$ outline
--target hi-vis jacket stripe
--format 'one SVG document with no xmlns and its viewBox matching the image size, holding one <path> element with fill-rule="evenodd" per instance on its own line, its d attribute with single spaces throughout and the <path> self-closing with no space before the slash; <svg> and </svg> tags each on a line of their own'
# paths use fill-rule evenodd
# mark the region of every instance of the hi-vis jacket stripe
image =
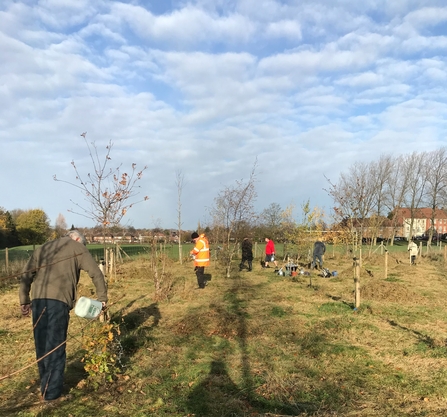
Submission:
<svg viewBox="0 0 447 417">
<path fill-rule="evenodd" d="M 194 249 L 190 252 L 195 255 L 194 264 L 196 266 L 209 266 L 210 264 L 209 253 L 209 244 L 205 236 L 201 235 L 197 240 Z"/>
</svg>

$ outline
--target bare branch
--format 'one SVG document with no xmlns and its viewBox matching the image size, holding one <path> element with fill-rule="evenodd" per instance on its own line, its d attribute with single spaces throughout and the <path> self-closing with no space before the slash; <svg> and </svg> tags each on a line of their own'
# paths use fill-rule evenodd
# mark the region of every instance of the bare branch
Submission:
<svg viewBox="0 0 447 417">
<path fill-rule="evenodd" d="M 93 170 L 85 175 L 80 174 L 77 166 L 73 160 L 71 163 L 75 173 L 75 182 L 59 179 L 56 175 L 52 176 L 55 181 L 62 182 L 70 185 L 81 191 L 84 197 L 84 203 L 80 203 L 70 200 L 77 208 L 77 210 L 68 210 L 74 213 L 90 219 L 105 227 L 118 225 L 131 207 L 138 203 L 148 200 L 148 195 L 136 200 L 135 199 L 140 193 L 136 190 L 140 187 L 136 184 L 140 181 L 147 166 L 138 171 L 135 163 L 132 164 L 129 172 L 121 172 L 122 164 L 114 168 L 109 167 L 113 145 L 110 140 L 107 146 L 105 154 L 102 159 L 94 142 L 89 143 L 86 138 L 87 131 L 81 134 L 87 147 Z"/>
</svg>

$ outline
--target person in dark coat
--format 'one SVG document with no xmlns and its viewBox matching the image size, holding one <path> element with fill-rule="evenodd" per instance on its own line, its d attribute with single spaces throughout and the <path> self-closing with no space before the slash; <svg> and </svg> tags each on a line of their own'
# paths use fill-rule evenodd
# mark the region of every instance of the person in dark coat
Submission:
<svg viewBox="0 0 447 417">
<path fill-rule="evenodd" d="M 252 244 L 250 240 L 246 237 L 243 241 L 241 246 L 242 252 L 242 257 L 241 262 L 239 266 L 239 270 L 242 271 L 242 270 L 245 266 L 245 262 L 247 261 L 248 267 L 248 271 L 252 271 L 252 263 L 253 259 Z"/>
<path fill-rule="evenodd" d="M 311 269 L 315 268 L 317 264 L 318 261 L 320 270 L 323 266 L 323 256 L 325 253 L 326 247 L 324 243 L 320 241 L 316 241 L 314 244 L 313 255 L 313 260 L 311 265 Z"/>
</svg>

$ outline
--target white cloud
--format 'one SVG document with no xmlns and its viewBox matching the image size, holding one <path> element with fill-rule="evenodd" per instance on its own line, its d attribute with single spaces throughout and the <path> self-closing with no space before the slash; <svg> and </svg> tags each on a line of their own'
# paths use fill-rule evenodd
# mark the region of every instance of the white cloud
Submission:
<svg viewBox="0 0 447 417">
<path fill-rule="evenodd" d="M 44 208 L 53 220 L 70 206 L 70 198 L 80 198 L 52 180 L 53 174 L 73 179 L 70 162 L 73 158 L 85 173 L 91 161 L 79 134 L 87 130 L 87 140 L 96 142 L 101 151 L 110 139 L 114 144 L 112 164 L 147 166 L 142 191 L 152 197 L 148 204 L 135 210 L 132 223 L 138 227 L 151 227 L 159 217 L 164 228 L 175 226 L 174 171 L 181 168 L 185 175 L 185 226 L 191 228 L 204 218 L 219 188 L 247 176 L 256 157 L 259 161 L 258 210 L 276 201 L 284 207 L 293 201 L 298 204 L 310 198 L 314 204 L 331 206 L 323 187 L 325 174 L 333 179 L 356 160 L 371 160 L 385 151 L 399 153 L 403 150 L 430 150 L 444 143 L 447 132 L 446 58 L 444 52 L 447 40 L 440 29 L 447 9 L 439 0 L 426 1 L 427 9 L 412 0 L 402 2 L 337 0 L 332 2 L 304 0 L 179 1 L 150 8 L 143 2 L 58 2 L 54 0 L 35 3 L 18 1 L 0 4 L 0 53 L 3 59 L 0 68 L 0 154 L 9 156 L 0 165 L 0 173 L 7 177 L 14 171 L 14 180 L 3 186 L 8 199 L 2 205 L 9 209 L 36 206 Z M 69 217 L 66 222 L 80 224 L 80 220 Z M 434 24 L 438 24 L 437 33 L 430 33 Z"/>
<path fill-rule="evenodd" d="M 417 134 L 428 127 L 434 126 L 438 126 L 445 130 L 447 125 L 447 121 L 442 119 L 442 115 L 447 111 L 447 103 L 442 103 L 416 98 L 390 107 L 382 114 L 380 118 L 385 128 L 407 132 L 412 135 Z"/>
<path fill-rule="evenodd" d="M 282 21 L 272 22 L 268 24 L 266 32 L 267 37 L 278 38 L 289 38 L 293 40 L 298 40 L 302 38 L 301 29 L 299 23 L 293 20 L 280 20 Z"/>
<path fill-rule="evenodd" d="M 232 14 L 228 16 L 212 15 L 196 7 L 189 5 L 181 9 L 175 10 L 169 14 L 157 16 L 142 7 L 116 2 L 112 8 L 112 13 L 118 14 L 143 41 L 151 44 L 155 41 L 162 42 L 166 44 L 181 47 L 185 47 L 217 41 L 228 42 L 247 42 L 255 29 L 251 21 L 239 14 Z"/>
<path fill-rule="evenodd" d="M 343 77 L 336 82 L 336 84 L 344 85 L 352 87 L 357 87 L 361 88 L 381 84 L 384 82 L 384 78 L 379 74 L 370 71 L 366 71 L 366 72 L 358 74 L 353 74 L 346 77 Z"/>
<path fill-rule="evenodd" d="M 445 68 L 444 69 L 434 68 L 428 68 L 425 73 L 428 78 L 436 82 L 445 82 L 447 79 L 447 72 Z"/>
<path fill-rule="evenodd" d="M 336 44 L 330 43 L 320 50 L 312 49 L 302 49 L 298 51 L 289 53 L 282 53 L 267 57 L 261 60 L 259 66 L 260 70 L 268 74 L 273 74 L 276 76 L 287 74 L 294 79 L 304 76 L 323 75 L 328 72 L 351 71 L 362 69 L 372 65 L 380 55 L 376 49 L 361 48 L 351 49 L 339 49 Z"/>
<path fill-rule="evenodd" d="M 405 21 L 413 26 L 418 27 L 430 26 L 442 23 L 447 21 L 447 10 L 443 7 L 427 7 L 415 11 L 411 11 L 405 18 Z"/>
</svg>

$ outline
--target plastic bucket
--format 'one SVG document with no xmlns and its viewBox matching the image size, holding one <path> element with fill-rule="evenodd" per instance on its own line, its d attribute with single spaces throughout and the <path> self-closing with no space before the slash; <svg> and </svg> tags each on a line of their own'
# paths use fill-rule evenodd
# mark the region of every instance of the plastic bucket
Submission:
<svg viewBox="0 0 447 417">
<path fill-rule="evenodd" d="M 80 297 L 76 304 L 74 312 L 77 316 L 89 319 L 93 319 L 99 316 L 102 310 L 102 301 L 95 300 L 85 297 Z"/>
</svg>

